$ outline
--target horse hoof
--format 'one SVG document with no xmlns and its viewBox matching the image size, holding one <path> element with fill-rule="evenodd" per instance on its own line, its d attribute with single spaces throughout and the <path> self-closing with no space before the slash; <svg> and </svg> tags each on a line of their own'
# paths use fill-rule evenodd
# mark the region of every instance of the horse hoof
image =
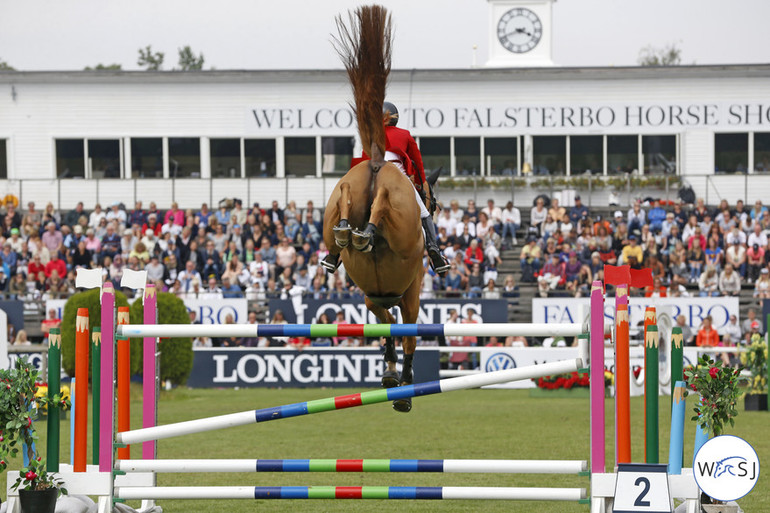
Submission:
<svg viewBox="0 0 770 513">
<path fill-rule="evenodd" d="M 393 388 L 399 386 L 400 382 L 399 375 L 397 371 L 384 371 L 381 382 L 383 388 Z"/>
<path fill-rule="evenodd" d="M 354 230 L 353 233 L 352 242 L 354 249 L 355 249 L 361 252 L 367 253 L 371 251 L 373 247 L 373 238 L 371 234 L 364 231 Z"/>
<path fill-rule="evenodd" d="M 342 225 L 334 226 L 333 231 L 336 245 L 341 248 L 345 248 L 349 245 L 351 236 L 351 228 L 346 224 Z"/>
<path fill-rule="evenodd" d="M 403 399 L 397 400 L 393 402 L 392 406 L 394 410 L 399 412 L 406 413 L 410 412 L 412 408 L 412 399 L 410 398 Z"/>
</svg>

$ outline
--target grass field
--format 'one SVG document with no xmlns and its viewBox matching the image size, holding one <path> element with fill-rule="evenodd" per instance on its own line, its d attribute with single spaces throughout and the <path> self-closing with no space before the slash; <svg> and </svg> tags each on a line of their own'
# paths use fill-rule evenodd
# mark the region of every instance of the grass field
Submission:
<svg viewBox="0 0 770 513">
<path fill-rule="evenodd" d="M 588 399 L 532 399 L 527 391 L 493 390 L 469 390 L 418 398 L 411 414 L 397 414 L 386 403 L 159 441 L 159 458 L 365 458 L 588 459 L 589 447 Z M 569 475 L 439 474 L 265 473 L 257 474 L 160 474 L 159 486 L 204 485 L 216 486 L 243 485 L 276 486 L 280 485 L 486 486 L 588 487 L 588 477 Z M 588 506 L 564 502 L 450 501 L 259 501 L 161 501 L 164 512 L 251 512 L 256 510 L 317 512 L 334 511 L 455 511 L 588 512 Z M 354 392 L 346 389 L 259 389 L 229 390 L 179 389 L 161 394 L 158 419 L 161 424 L 333 396 Z M 761 462 L 770 463 L 770 413 L 741 411 L 734 429 L 727 432 L 745 438 L 757 451 Z M 739 502 L 745 512 L 770 512 L 770 480 L 764 472 L 753 492 Z M 633 456 L 638 462 L 642 455 L 642 399 L 635 397 L 632 401 Z M 610 465 L 614 458 L 613 428 L 614 414 L 613 400 L 607 399 L 607 457 Z M 661 424 L 660 461 L 667 462 L 669 414 L 664 414 Z M 689 422 L 685 438 L 685 453 L 692 457 L 694 425 Z M 660 412 L 670 412 L 668 396 L 660 398 Z M 134 425 L 140 426 L 139 403 L 134 401 Z M 69 446 L 62 447 L 62 455 L 69 456 Z M 140 449 L 136 446 L 132 455 L 139 457 Z M 10 468 L 20 468 L 20 463 L 14 462 Z M 45 422 L 40 423 L 43 440 Z M 66 427 L 62 438 L 68 443 Z"/>
</svg>

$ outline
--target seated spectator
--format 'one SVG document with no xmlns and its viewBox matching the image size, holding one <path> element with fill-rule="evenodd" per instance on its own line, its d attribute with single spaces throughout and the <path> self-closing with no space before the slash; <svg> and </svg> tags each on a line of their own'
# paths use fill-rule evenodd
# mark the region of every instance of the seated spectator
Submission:
<svg viewBox="0 0 770 513">
<path fill-rule="evenodd" d="M 748 276 L 748 282 L 751 283 L 758 279 L 761 270 L 764 266 L 764 262 L 765 252 L 763 248 L 756 243 L 746 251 L 746 256 Z"/>
<path fill-rule="evenodd" d="M 548 209 L 548 213 L 553 220 L 561 220 L 567 212 L 565 208 L 561 206 L 558 198 L 554 196 L 551 200 L 550 208 Z"/>
<path fill-rule="evenodd" d="M 94 211 L 89 215 L 89 219 L 88 226 L 95 230 L 101 224 L 101 220 L 106 218 L 106 213 L 102 211 L 102 206 L 98 203 L 94 206 Z"/>
<path fill-rule="evenodd" d="M 690 272 L 690 283 L 697 283 L 705 263 L 705 254 L 700 244 L 700 239 L 693 239 L 693 247 L 687 253 L 687 262 Z"/>
<path fill-rule="evenodd" d="M 53 252 L 50 260 L 45 266 L 45 274 L 46 278 L 51 277 L 53 271 L 56 271 L 59 277 L 66 275 L 66 263 L 60 257 L 58 252 Z"/>
<path fill-rule="evenodd" d="M 543 239 L 548 239 L 556 236 L 559 228 L 559 223 L 554 219 L 550 213 L 546 217 L 545 221 L 541 225 L 541 230 L 540 234 Z"/>
<path fill-rule="evenodd" d="M 466 295 L 467 298 L 476 298 L 480 297 L 480 294 L 484 285 L 483 276 L 481 272 L 481 263 L 472 263 L 471 271 L 468 277 L 467 289 L 468 293 Z"/>
<path fill-rule="evenodd" d="M 644 292 L 645 290 L 644 296 L 650 298 L 656 298 L 667 297 L 667 288 L 663 284 L 661 277 L 653 277 L 653 285 L 645 287 Z"/>
<path fill-rule="evenodd" d="M 498 233 L 502 232 L 501 231 L 502 217 L 502 211 L 499 207 L 495 206 L 494 199 L 490 198 L 487 202 L 487 206 L 486 206 L 480 211 L 486 214 L 491 224 Z"/>
<path fill-rule="evenodd" d="M 484 277 L 485 284 L 489 279 L 496 280 L 498 275 L 497 270 L 498 267 L 502 262 L 499 251 L 496 247 L 493 239 L 487 239 L 484 251 L 484 256 L 485 258 L 483 263 Z"/>
<path fill-rule="evenodd" d="M 718 240 L 714 238 L 710 238 L 708 241 L 708 246 L 704 252 L 706 265 L 711 265 L 719 272 L 722 270 L 723 264 L 724 253 L 718 244 Z"/>
<path fill-rule="evenodd" d="M 546 220 L 548 213 L 547 209 L 545 207 L 545 201 L 542 196 L 538 196 L 535 201 L 535 206 L 531 209 L 530 216 L 530 226 L 536 229 L 536 232 L 542 235 L 542 225 Z"/>
<path fill-rule="evenodd" d="M 747 274 L 747 262 L 746 251 L 739 239 L 733 239 L 733 244 L 729 247 L 725 253 L 725 262 L 731 264 L 739 273 L 744 279 Z"/>
<path fill-rule="evenodd" d="M 641 230 L 641 228 L 646 222 L 646 212 L 641 208 L 641 204 L 639 200 L 636 200 L 633 206 L 628 212 L 627 217 L 627 221 L 629 233 L 633 233 Z"/>
<path fill-rule="evenodd" d="M 684 315 L 679 315 L 676 319 L 676 327 L 679 327 L 681 329 L 683 337 L 683 342 L 685 346 L 690 346 L 694 345 L 694 334 Z"/>
<path fill-rule="evenodd" d="M 698 281 L 699 289 L 699 295 L 702 297 L 714 297 L 719 296 L 719 278 L 713 266 L 707 266 L 705 271 L 700 276 Z"/>
<path fill-rule="evenodd" d="M 239 286 L 235 283 L 231 281 L 229 277 L 223 276 L 222 281 L 222 286 L 220 290 L 224 298 L 238 298 L 243 297 L 243 292 Z"/>
<path fill-rule="evenodd" d="M 701 347 L 715 347 L 719 345 L 719 335 L 712 325 L 712 320 L 711 316 L 706 316 L 703 320 L 700 328 L 697 334 L 696 341 L 696 346 Z"/>
<path fill-rule="evenodd" d="M 28 288 L 26 282 L 24 273 L 18 272 L 12 278 L 8 287 L 8 292 L 11 298 L 11 299 L 22 300 L 27 299 Z"/>
<path fill-rule="evenodd" d="M 535 282 L 535 274 L 539 272 L 541 265 L 541 261 L 542 253 L 541 249 L 537 244 L 536 238 L 533 236 L 529 236 L 527 243 L 522 249 L 520 255 L 520 261 L 522 269 L 522 276 L 521 281 L 526 282 Z"/>
<path fill-rule="evenodd" d="M 509 298 L 516 298 L 520 296 L 519 289 L 515 282 L 514 276 L 509 274 L 505 277 L 503 286 L 502 291 L 502 297 Z"/>
<path fill-rule="evenodd" d="M 494 279 L 488 279 L 487 284 L 482 293 L 482 299 L 501 299 L 501 294 L 500 290 L 496 286 Z"/>
<path fill-rule="evenodd" d="M 662 230 L 663 223 L 666 219 L 667 214 L 665 210 L 661 208 L 659 200 L 653 200 L 653 207 L 647 214 L 647 218 L 648 224 L 651 230 L 655 232 Z"/>
<path fill-rule="evenodd" d="M 623 248 L 622 253 L 622 264 L 630 264 L 629 260 L 633 257 L 639 265 L 643 260 L 643 251 L 641 247 L 637 244 L 637 236 L 633 235 L 630 235 L 628 240 L 629 244 Z"/>
<path fill-rule="evenodd" d="M 759 277 L 755 283 L 753 297 L 758 298 L 763 300 L 770 298 L 770 272 L 766 267 L 761 269 Z"/>
<path fill-rule="evenodd" d="M 458 272 L 458 266 L 455 261 L 451 261 L 449 272 L 444 276 L 444 288 L 446 297 L 460 297 L 460 291 L 464 289 L 462 281 L 462 277 Z"/>
<path fill-rule="evenodd" d="M 741 332 L 741 328 L 737 320 L 737 315 L 731 314 L 727 323 L 723 329 L 723 345 L 728 346 L 736 346 L 742 341 Z"/>
<path fill-rule="evenodd" d="M 541 297 L 548 297 L 548 290 L 553 290 L 564 283 L 566 279 L 565 270 L 565 264 L 561 262 L 558 254 L 556 253 L 551 255 L 550 259 L 543 267 L 541 274 L 538 278 L 538 292 Z"/>
<path fill-rule="evenodd" d="M 484 253 L 481 247 L 479 247 L 479 243 L 478 239 L 472 239 L 469 246 L 465 251 L 464 260 L 466 267 L 470 272 L 474 264 L 482 264 L 484 261 Z"/>
<path fill-rule="evenodd" d="M 479 220 L 476 224 L 476 236 L 481 239 L 484 239 L 490 231 L 494 229 L 493 225 L 486 213 L 484 211 L 480 211 L 478 216 Z"/>
<path fill-rule="evenodd" d="M 719 290 L 722 296 L 740 296 L 741 284 L 740 277 L 738 273 L 734 271 L 732 265 L 727 264 L 719 277 Z"/>
</svg>

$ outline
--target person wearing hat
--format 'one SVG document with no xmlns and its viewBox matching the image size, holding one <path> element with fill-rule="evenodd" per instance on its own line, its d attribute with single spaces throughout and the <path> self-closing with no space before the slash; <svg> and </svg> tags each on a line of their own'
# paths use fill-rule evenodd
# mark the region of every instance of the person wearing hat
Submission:
<svg viewBox="0 0 770 513">
<path fill-rule="evenodd" d="M 661 223 L 661 236 L 664 238 L 668 237 L 671 231 L 674 226 L 678 226 L 675 220 L 673 212 L 667 212 L 665 218 Z"/>
<path fill-rule="evenodd" d="M 23 252 L 24 240 L 20 236 L 20 232 L 19 228 L 12 228 L 10 231 L 10 237 L 6 240 L 10 243 L 13 250 L 14 251 L 21 254 Z"/>
<path fill-rule="evenodd" d="M 746 252 L 747 265 L 748 269 L 748 282 L 752 283 L 758 279 L 761 270 L 764 266 L 765 249 L 755 242 Z"/>
<path fill-rule="evenodd" d="M 123 227 L 126 225 L 127 217 L 126 211 L 122 209 L 119 201 L 115 201 L 110 205 L 110 209 L 106 215 L 108 222 L 117 221 L 119 227 Z"/>
<path fill-rule="evenodd" d="M 767 267 L 763 267 L 760 272 L 759 277 L 756 282 L 754 291 L 753 296 L 762 300 L 770 298 L 770 272 Z"/>
<path fill-rule="evenodd" d="M 577 227 L 581 221 L 589 217 L 590 213 L 588 208 L 582 203 L 581 197 L 578 193 L 574 197 L 574 206 L 571 207 L 569 213 L 569 218 L 572 224 Z"/>
<path fill-rule="evenodd" d="M 538 292 L 541 297 L 547 297 L 549 290 L 553 290 L 566 281 L 565 264 L 561 261 L 558 253 L 553 253 L 548 261 L 543 267 L 541 275 L 537 278 L 538 286 Z"/>
<path fill-rule="evenodd" d="M 631 264 L 631 258 L 634 258 L 637 265 L 643 261 L 643 252 L 642 248 L 638 244 L 637 237 L 634 235 L 630 235 L 628 239 L 629 244 L 624 247 L 621 253 L 622 255 L 622 264 Z"/>
<path fill-rule="evenodd" d="M 748 341 L 750 337 L 753 327 L 760 333 L 764 332 L 762 319 L 758 318 L 755 308 L 749 308 L 747 312 L 747 316 L 741 323 L 741 327 L 743 335 L 746 341 Z"/>
</svg>

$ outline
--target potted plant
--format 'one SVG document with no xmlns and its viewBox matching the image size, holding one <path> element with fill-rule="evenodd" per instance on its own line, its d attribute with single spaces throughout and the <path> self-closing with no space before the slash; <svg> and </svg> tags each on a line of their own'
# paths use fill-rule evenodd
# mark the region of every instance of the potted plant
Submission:
<svg viewBox="0 0 770 513">
<path fill-rule="evenodd" d="M 684 371 L 687 387 L 700 395 L 701 400 L 697 402 L 694 407 L 695 416 L 690 419 L 697 422 L 703 431 L 708 435 L 718 436 L 724 433 L 727 424 L 734 426 L 734 419 L 738 413 L 736 407 L 738 398 L 740 394 L 741 374 L 743 367 L 733 368 L 724 366 L 722 360 L 713 362 L 707 354 L 698 359 L 698 365 Z M 726 505 L 701 493 L 701 507 L 703 512 L 720 512 L 739 511 L 737 504 L 733 503 Z M 686 390 L 685 396 L 689 394 Z"/>
<path fill-rule="evenodd" d="M 56 500 L 61 493 L 67 493 L 62 484 L 55 474 L 48 473 L 43 458 L 37 454 L 34 443 L 38 438 L 32 421 L 37 411 L 32 408 L 37 399 L 37 404 L 69 406 L 69 401 L 56 394 L 50 399 L 46 397 L 35 398 L 37 386 L 38 372 L 25 358 L 18 358 L 15 363 L 14 368 L 9 370 L 0 370 L 0 471 L 4 471 L 8 466 L 11 458 L 17 456 L 21 450 L 25 450 L 28 463 L 11 489 L 19 491 L 19 499 L 23 513 L 54 513 Z"/>
<path fill-rule="evenodd" d="M 741 363 L 751 372 L 752 377 L 749 383 L 749 389 L 744 398 L 744 406 L 746 411 L 768 411 L 767 394 L 767 372 L 768 348 L 767 344 L 758 333 L 752 335 L 751 342 L 746 353 L 741 353 Z"/>
</svg>

